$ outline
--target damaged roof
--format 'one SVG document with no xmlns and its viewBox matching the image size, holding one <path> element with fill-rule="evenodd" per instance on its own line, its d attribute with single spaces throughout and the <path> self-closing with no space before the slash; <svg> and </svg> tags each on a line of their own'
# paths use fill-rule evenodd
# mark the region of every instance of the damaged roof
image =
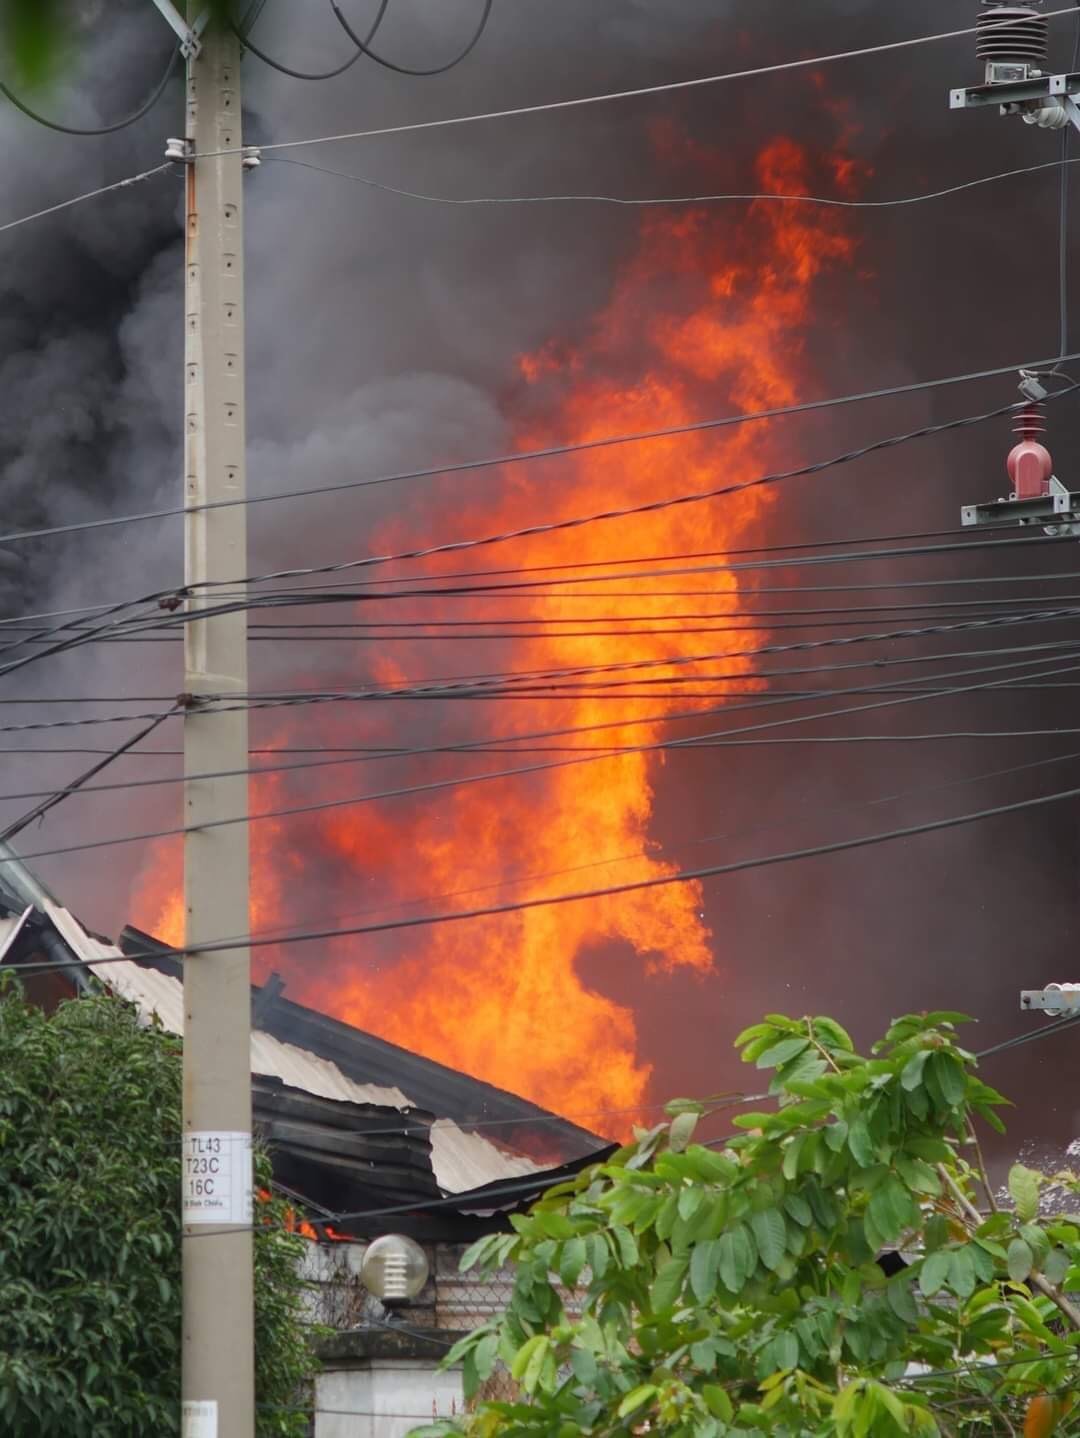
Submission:
<svg viewBox="0 0 1080 1438">
<path fill-rule="evenodd" d="M 282 997 L 283 982 L 275 976 L 252 992 L 251 1061 L 255 1126 L 271 1148 L 276 1181 L 331 1221 L 334 1213 L 389 1209 L 348 1227 L 364 1236 L 397 1229 L 428 1240 L 465 1241 L 496 1226 L 505 1213 L 610 1149 L 597 1136 L 517 1096 L 412 1053 Z M 120 948 L 92 934 L 48 892 L 9 848 L 0 848 L 0 964 L 14 966 L 43 957 L 86 965 L 27 977 L 28 996 L 49 1009 L 69 995 L 103 986 L 133 1004 L 147 1023 L 153 1017 L 168 1031 L 182 1036 L 184 1014 L 180 964 L 172 950 L 135 930 L 125 929 Z M 433 1205 L 428 1212 L 393 1213 L 426 1202 Z M 527 1156 L 530 1145 L 548 1161 Z"/>
</svg>

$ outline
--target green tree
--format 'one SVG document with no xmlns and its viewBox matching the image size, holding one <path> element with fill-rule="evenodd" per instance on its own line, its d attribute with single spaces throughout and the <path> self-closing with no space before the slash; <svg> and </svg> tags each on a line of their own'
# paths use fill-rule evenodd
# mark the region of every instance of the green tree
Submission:
<svg viewBox="0 0 1080 1438">
<path fill-rule="evenodd" d="M 67 1002 L 49 1017 L 7 985 L 0 989 L 0 1359 L 0 1434 L 39 1438 L 108 1438 L 179 1432 L 181 1064 L 177 1039 L 158 1028 L 141 1028 L 131 1008 L 107 996 Z M 295 1405 L 312 1368 L 298 1260 L 305 1242 L 287 1231 L 287 1206 L 270 1199 L 261 1203 L 255 1238 L 259 1438 L 291 1438 L 306 1432 L 306 1417 Z M 269 1182 L 268 1163 L 259 1157 L 260 1182 Z"/>
<path fill-rule="evenodd" d="M 1079 1368 L 1080 1229 L 1074 1219 L 1041 1213 L 1041 1175 L 1018 1165 L 1010 1175 L 1011 1203 L 1000 1209 L 983 1165 L 974 1125 L 977 1118 L 1000 1130 L 1002 1097 L 977 1077 L 975 1059 L 956 1040 L 961 1014 L 933 1013 L 896 1021 L 868 1058 L 858 1055 L 845 1031 L 832 1020 L 770 1016 L 737 1039 L 744 1060 L 772 1072 L 773 1107 L 733 1118 L 734 1133 L 718 1145 L 692 1141 L 703 1107 L 686 1101 L 670 1105 L 671 1118 L 512 1219 L 513 1232 L 484 1238 L 466 1253 L 463 1267 L 516 1269 L 509 1309 L 458 1344 L 447 1361 L 462 1363 L 470 1395 L 501 1361 L 520 1385 L 520 1402 L 484 1404 L 470 1417 L 417 1430 L 430 1438 L 464 1431 L 482 1438 L 596 1438 L 658 1431 L 679 1438 L 778 1438 L 1065 1433 Z M 909 1265 L 888 1277 L 878 1256 L 900 1250 Z M 1080 1189 L 1073 1175 L 1056 1176 L 1065 1189 Z"/>
</svg>

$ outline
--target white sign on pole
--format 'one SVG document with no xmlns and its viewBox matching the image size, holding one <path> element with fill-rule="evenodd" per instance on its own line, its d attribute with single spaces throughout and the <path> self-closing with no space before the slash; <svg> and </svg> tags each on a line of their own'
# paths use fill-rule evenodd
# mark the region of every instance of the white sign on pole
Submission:
<svg viewBox="0 0 1080 1438">
<path fill-rule="evenodd" d="M 182 1217 L 183 1224 L 251 1225 L 253 1216 L 252 1171 L 252 1141 L 250 1133 L 235 1131 L 198 1131 L 185 1134 L 183 1149 Z"/>
<path fill-rule="evenodd" d="M 184 1401 L 182 1405 L 182 1438 L 218 1438 L 218 1405 L 215 1400 L 207 1401 Z"/>
</svg>

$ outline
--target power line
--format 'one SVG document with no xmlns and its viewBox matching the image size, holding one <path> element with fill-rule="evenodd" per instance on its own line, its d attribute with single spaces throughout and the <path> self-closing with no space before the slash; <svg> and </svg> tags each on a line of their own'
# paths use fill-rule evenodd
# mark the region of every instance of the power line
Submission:
<svg viewBox="0 0 1080 1438">
<path fill-rule="evenodd" d="M 1068 608 L 973 617 L 952 623 L 798 641 L 741 649 L 567 667 L 501 671 L 448 678 L 410 681 L 398 688 L 366 686 L 360 689 L 251 692 L 242 708 L 258 707 L 265 702 L 278 703 L 378 700 L 452 695 L 457 691 L 472 693 L 483 687 L 578 678 L 596 675 L 680 668 L 731 659 L 743 660 L 765 656 L 853 646 L 864 643 L 890 642 L 1031 623 L 1058 622 L 1080 616 L 1079 609 Z M 806 673 L 827 673 L 870 665 L 878 668 L 1018 651 L 1013 647 L 892 658 L 882 658 L 817 668 L 763 671 L 753 677 L 764 680 Z M 1025 652 L 1071 646 L 1075 642 L 1062 640 L 1024 646 Z M 689 682 L 746 678 L 741 670 L 730 676 L 711 674 L 689 676 Z M 201 697 L 207 706 L 229 696 L 210 694 Z M 657 683 L 680 683 L 678 676 L 664 675 Z M 132 696 L 128 702 L 142 702 L 147 696 Z M 537 692 L 533 688 L 505 692 Z M 47 699 L 9 702 L 51 702 Z M 109 702 L 106 697 L 85 702 Z M 190 617 L 203 617 L 197 610 Z"/>
<path fill-rule="evenodd" d="M 1065 353 L 1068 341 L 1068 252 L 1070 163 L 1069 152 L 1072 125 L 1067 123 L 1061 137 L 1059 216 L 1059 348 Z M 1075 0 L 1077 17 L 1072 59 L 1071 71 L 1076 72 L 1080 63 L 1080 0 Z"/>
<path fill-rule="evenodd" d="M 172 168 L 168 162 L 151 169 L 85 193 L 14 220 L 0 224 L 0 233 L 5 232 L 56 213 L 88 200 L 119 190 L 128 188 L 159 175 Z"/>
<path fill-rule="evenodd" d="M 1080 1021 L 1080 1015 L 1073 1014 L 1057 1020 L 1040 1029 L 1030 1029 L 980 1052 L 975 1056 L 980 1060 L 1028 1043 L 1038 1041 L 1056 1033 L 1063 1029 L 1072 1027 Z"/>
<path fill-rule="evenodd" d="M 251 936 L 247 941 L 251 948 L 364 936 L 491 917 L 621 895 L 681 883 L 692 882 L 861 849 L 1045 807 L 1054 803 L 1080 798 L 1080 788 L 1073 788 L 976 811 L 839 841 L 641 879 L 564 894 L 540 896 L 499 905 L 344 927 L 302 931 L 271 938 Z M 16 966 L 21 974 L 87 967 L 82 960 L 33 962 Z M 177 956 L 222 951 L 236 947 L 236 937 L 169 951 Z M 94 961 L 94 965 L 161 957 L 160 948 Z"/>
<path fill-rule="evenodd" d="M 992 369 L 901 385 L 850 395 L 710 419 L 677 426 L 604 437 L 472 460 L 383 475 L 363 480 L 348 481 L 200 505 L 173 507 L 1 534 L 0 544 L 86 531 L 198 512 L 207 509 L 264 503 L 428 478 L 539 461 L 628 444 L 642 443 L 815 412 L 849 405 L 919 393 L 958 384 L 1012 375 L 1023 369 L 1037 369 L 1080 360 L 1080 351 L 1063 357 L 1015 363 Z"/>
<path fill-rule="evenodd" d="M 22 859 L 35 859 L 178 836 L 186 833 L 275 818 L 289 817 L 405 797 L 492 780 L 526 775 L 640 753 L 653 752 L 657 747 L 654 741 L 637 746 L 627 747 L 610 754 L 596 753 L 512 769 L 435 781 L 372 793 L 226 817 L 191 826 L 176 826 L 160 830 L 87 841 L 23 854 Z M 924 700 L 929 696 L 916 693 L 867 705 L 850 706 L 831 711 L 764 722 L 731 731 L 718 731 L 708 737 L 718 738 L 876 710 Z M 968 674 L 991 672 L 1029 666 L 1036 661 L 1029 660 L 964 671 Z M 996 681 L 986 681 L 972 686 L 959 686 L 941 693 L 957 694 L 993 686 Z M 695 740 L 691 738 L 683 741 L 671 741 L 671 746 L 693 747 Z M 1052 674 L 1061 672 L 1060 661 L 1053 669 L 1043 672 Z M 0 866 L 13 861 L 0 858 Z M 461 745 L 463 753 L 472 746 Z M 858 694 L 858 688 L 846 692 Z"/>
<path fill-rule="evenodd" d="M 789 72 L 847 60 L 894 52 L 976 34 L 989 34 L 996 26 L 969 27 L 839 52 L 686 80 L 481 113 L 416 122 L 401 125 L 279 142 L 261 147 L 264 151 L 301 148 L 313 145 L 396 135 L 576 108 L 584 106 L 682 91 L 733 81 Z M 1070 6 L 1037 17 L 1039 21 L 1073 13 Z M 206 152 L 203 158 L 230 151 Z M 1015 26 L 1015 20 L 1009 20 L 1005 26 Z"/>
<path fill-rule="evenodd" d="M 100 127 L 90 128 L 76 127 L 49 119 L 33 109 L 13 92 L 7 84 L 0 80 L 0 92 L 24 115 L 36 123 L 56 132 L 77 137 L 99 137 L 115 133 L 136 123 L 151 111 L 161 98 L 181 58 L 180 46 L 176 46 L 172 51 L 166 68 L 160 80 L 145 102 L 134 111 L 118 121 Z"/>
<path fill-rule="evenodd" d="M 401 910 L 527 884 L 620 864 L 655 858 L 655 851 L 645 849 L 557 869 L 511 876 L 504 879 L 463 889 L 420 896 L 364 909 L 330 915 L 321 913 L 318 921 L 334 921 Z M 1007 777 L 1036 768 L 1080 759 L 1080 752 L 1072 752 L 931 785 L 869 799 L 847 800 L 814 810 L 814 818 L 823 813 L 843 813 L 853 807 L 869 807 L 898 802 L 996 778 Z M 673 847 L 679 849 L 716 843 L 739 836 L 769 832 L 778 828 L 790 828 L 791 820 L 785 819 L 754 825 L 750 828 L 680 840 Z M 277 925 L 253 930 L 260 935 L 287 932 L 290 925 Z M 310 919 L 294 917 L 291 924 L 314 922 Z M 766 743 L 778 741 L 743 741 L 749 743 Z M 797 820 L 807 816 L 797 815 Z"/>
<path fill-rule="evenodd" d="M 389 0 L 380 0 L 379 9 L 364 42 L 356 36 L 354 53 L 338 67 L 322 72 L 306 72 L 297 70 L 275 60 L 257 46 L 251 38 L 251 32 L 258 17 L 258 13 L 246 27 L 238 26 L 229 16 L 228 23 L 233 33 L 254 56 L 271 68 L 291 78 L 307 81 L 323 81 L 337 77 L 351 68 L 366 52 L 365 47 L 375 36 L 382 23 L 388 8 Z"/>
<path fill-rule="evenodd" d="M 884 615 L 900 615 L 909 620 L 928 617 L 923 611 L 934 611 L 943 619 L 961 618 L 972 611 L 999 614 L 1021 611 L 997 608 L 1006 600 L 995 597 L 985 599 L 933 601 L 913 600 L 869 605 L 752 609 L 735 608 L 716 611 L 677 612 L 673 613 L 554 616 L 533 615 L 526 618 L 492 615 L 481 619 L 431 620 L 421 617 L 391 621 L 285 621 L 249 625 L 250 631 L 267 631 L 265 635 L 255 632 L 252 637 L 277 642 L 297 633 L 334 637 L 330 632 L 360 630 L 380 633 L 387 630 L 471 629 L 493 624 L 509 633 L 520 633 L 519 627 L 527 624 L 672 623 L 688 624 L 699 619 L 745 620 L 747 624 L 730 632 L 776 631 L 791 628 L 826 629 L 883 622 Z M 42 642 L 54 632 L 12 618 L 6 632 L 24 634 L 23 644 Z M 1046 605 L 1047 595 L 1007 596 L 1009 605 Z M 1080 602 L 1080 594 L 1060 594 L 1053 597 L 1059 604 Z M 807 622 L 796 625 L 774 623 L 795 616 Z M 658 632 L 646 629 L 619 631 L 630 636 Z M 642 591 L 633 596 L 645 600 L 656 596 L 654 592 Z M 711 598 L 710 591 L 692 591 L 699 600 Z M 559 631 L 545 631 L 543 637 L 569 637 Z M 406 636 L 415 642 L 429 636 L 419 633 Z M 607 590 L 601 595 L 589 595 L 590 599 L 610 598 Z M 13 698 L 0 703 L 24 702 Z M 564 597 L 539 595 L 540 599 Z M 508 598 L 532 597 L 512 594 Z M 103 606 L 86 606 L 100 610 Z M 721 626 L 714 632 L 725 632 Z M 47 695 L 40 702 L 49 702 Z"/>
<path fill-rule="evenodd" d="M 549 738 L 688 721 L 791 702 L 807 702 L 856 694 L 888 693 L 930 698 L 993 689 L 998 692 L 1025 689 L 1044 689 L 1054 686 L 1033 684 L 1017 679 L 1006 678 L 987 685 L 958 690 L 944 687 L 913 689 L 914 681 L 905 681 L 886 686 L 858 686 L 835 690 L 780 691 L 763 698 L 758 690 L 751 691 L 751 702 L 737 705 L 726 703 L 715 706 L 558 728 L 529 734 L 507 736 L 522 739 Z M 94 726 L 102 724 L 135 722 L 158 717 L 156 713 L 135 714 L 38 721 L 24 724 L 0 725 L 0 734 Z M 356 702 L 369 696 L 343 692 L 282 699 L 268 699 L 226 708 L 266 709 L 335 702 Z M 473 741 L 459 745 L 396 751 L 401 755 L 469 751 L 492 741 Z M 937 676 L 939 680 L 989 671 L 994 672 L 1026 667 L 1030 660 L 961 671 Z M 835 713 L 825 713 L 787 722 L 806 722 L 816 718 L 837 717 Z M 1038 680 L 1041 675 L 1027 676 Z M 728 692 L 723 697 L 735 697 Z"/>
<path fill-rule="evenodd" d="M 711 598 L 711 591 L 605 590 L 585 595 L 571 590 L 548 596 L 543 590 L 566 585 L 608 584 L 630 580 L 661 579 L 839 563 L 862 563 L 884 558 L 927 557 L 1020 545 L 1036 546 L 1072 542 L 1067 536 L 1037 536 L 1017 539 L 975 540 L 946 545 L 898 547 L 856 553 L 812 555 L 796 559 L 753 561 L 736 564 L 713 564 L 607 574 L 585 574 L 563 579 L 516 580 L 499 584 L 398 590 L 376 594 L 367 589 L 343 590 L 337 585 L 294 585 L 272 592 L 250 594 L 246 587 L 236 591 L 237 603 L 198 611 L 196 617 L 255 608 L 317 607 L 408 598 L 419 600 L 450 597 L 475 600 L 492 594 L 512 599 L 543 599 L 631 597 L 644 600 L 666 597 Z M 756 586 L 755 594 L 819 593 L 924 588 L 940 586 L 1075 580 L 1073 572 L 1060 574 L 991 576 L 829 586 Z M 128 630 L 138 625 L 138 632 L 183 626 L 192 620 L 190 611 L 167 615 L 155 611 L 150 615 L 134 616 L 109 626 L 76 626 L 70 619 L 48 629 L 30 631 L 35 637 L 71 634 L 77 636 L 107 634 L 122 624 Z M 141 605 L 156 604 L 158 609 L 175 609 L 175 603 L 161 604 L 183 597 L 189 592 L 182 586 L 147 594 L 109 606 L 89 605 L 53 613 L 72 616 L 94 612 L 102 618 Z M 287 573 L 290 577 L 385 563 L 401 557 L 391 555 L 358 560 Z M 364 579 L 364 585 L 401 584 L 421 580 L 430 586 L 453 574 Z M 918 602 L 898 606 L 881 604 L 831 611 L 849 613 L 892 609 L 943 606 Z M 0 621 L 11 632 L 24 632 L 30 620 L 51 616 L 30 614 Z M 264 583 L 280 577 L 279 573 L 221 581 L 226 586 Z M 767 618 L 781 614 L 822 613 L 830 611 L 757 610 L 754 617 Z M 538 572 L 544 566 L 528 566 L 521 569 L 484 570 L 475 573 L 505 574 Z M 534 616 L 527 620 L 506 620 L 510 623 L 566 623 L 557 616 L 549 619 Z M 660 622 L 675 615 L 641 616 L 641 622 Z M 0 647 L 0 654 L 24 646 L 28 639 Z M 739 612 L 727 610 L 697 617 L 726 618 Z M 1046 602 L 1034 595 L 1019 602 L 1029 603 Z M 430 625 L 432 621 L 416 618 L 415 625 Z M 998 601 L 987 599 L 967 603 L 988 604 Z M 501 622 L 491 617 L 477 623 Z M 441 621 L 456 625 L 471 621 Z M 488 539 L 461 543 L 484 544 Z M 612 622 L 624 620 L 616 614 Z M 366 620 L 358 627 L 370 627 Z"/>
<path fill-rule="evenodd" d="M 993 730 L 958 730 L 896 734 L 847 734 L 832 736 L 791 736 L 767 739 L 698 739 L 691 747 L 664 740 L 657 748 L 670 749 L 758 748 L 827 745 L 896 744 L 928 742 L 1065 738 L 1080 734 L 1080 727 L 1056 727 L 1052 728 Z M 281 746 L 250 749 L 251 755 L 323 754 L 354 754 L 370 761 L 461 753 L 460 745 L 433 745 L 421 750 L 390 746 Z M 624 751 L 621 746 L 512 745 L 505 741 L 481 741 L 466 753 L 478 755 L 529 755 L 539 753 L 601 753 L 616 755 Z M 114 754 L 114 749 L 66 746 L 45 748 L 0 747 L 0 755 L 28 758 Z M 254 775 L 328 766 L 340 762 L 323 759 L 311 763 L 261 766 L 232 771 L 221 771 L 221 775 Z M 183 749 L 154 749 L 128 752 L 127 758 L 182 758 Z M 108 787 L 140 787 L 147 783 L 167 784 L 178 781 L 170 778 Z M 0 803 L 33 796 L 25 794 L 0 796 Z M 198 774 L 199 778 L 218 777 L 218 771 Z"/>
<path fill-rule="evenodd" d="M 777 192 L 720 193 L 658 197 L 633 197 L 598 194 L 557 194 L 510 196 L 459 196 L 437 195 L 405 189 L 364 176 L 309 162 L 278 155 L 266 155 L 268 162 L 288 164 L 359 184 L 372 189 L 412 200 L 459 207 L 487 207 L 569 203 L 598 204 L 637 208 L 724 203 L 786 203 L 859 210 L 907 207 L 939 199 L 1004 180 L 1054 169 L 1067 173 L 1062 167 L 1080 162 L 1080 157 L 1061 159 L 984 176 L 937 190 L 897 198 L 876 200 L 855 200 Z"/>
<path fill-rule="evenodd" d="M 497 747 L 499 741 L 478 741 L 468 747 L 445 745 L 411 748 L 383 746 L 350 750 L 350 757 L 329 758 L 191 773 L 188 779 L 203 780 L 305 771 L 399 758 L 433 757 L 439 755 L 526 755 L 544 753 L 585 755 L 601 759 L 641 753 L 642 746 L 564 746 L 526 747 L 503 742 L 504 747 Z M 648 752 L 690 752 L 701 749 L 880 743 L 941 742 L 945 740 L 1063 738 L 1080 733 L 1080 728 L 1052 728 L 994 731 L 949 731 L 929 734 L 881 735 L 796 736 L 778 739 L 739 739 L 707 734 L 684 740 L 658 740 L 647 746 Z M 83 783 L 103 766 L 95 766 L 77 785 L 82 795 L 171 786 L 184 782 L 184 775 L 171 775 L 121 781 L 83 787 Z M 127 753 L 135 743 L 171 715 L 171 711 L 152 723 L 144 733 L 113 750 L 0 750 L 25 757 L 42 754 L 106 753 L 109 762 Z M 459 776 L 428 787 L 455 787 L 482 779 L 535 772 L 533 768 L 502 771 L 499 775 Z M 0 804 L 52 796 L 53 789 L 0 793 Z M 141 751 L 131 757 L 175 757 L 184 751 Z M 333 752 L 322 750 L 272 749 L 258 752 L 277 754 L 293 752 Z M 397 796 L 397 791 L 365 797 L 376 799 Z M 334 804 L 346 804 L 354 801 L 337 799 Z M 1058 762 L 1058 756 L 1037 763 Z M 10 835 L 0 833 L 0 843 Z M 563 767 L 544 764 L 537 768 Z"/>
<path fill-rule="evenodd" d="M 662 511 L 705 501 L 794 478 L 808 477 L 910 442 L 983 423 L 1023 409 L 1027 402 L 1021 401 L 984 413 L 944 422 L 872 442 L 828 459 L 736 483 L 568 518 L 520 527 L 494 534 L 421 547 L 417 549 L 318 566 L 308 566 L 274 571 L 258 576 L 248 576 L 244 582 L 257 583 L 321 574 L 339 573 L 392 562 L 425 558 L 444 553 L 454 553 L 557 532 L 564 532 L 592 524 Z M 1057 400 L 1080 389 L 1080 383 L 1073 383 L 1047 397 Z"/>
<path fill-rule="evenodd" d="M 332 10 L 342 29 L 367 57 L 382 67 L 402 75 L 414 77 L 429 77 L 444 74 L 455 68 L 464 61 L 480 41 L 488 25 L 492 11 L 493 0 L 483 0 L 482 12 L 477 27 L 463 48 L 449 61 L 430 68 L 412 68 L 389 60 L 370 49 L 371 34 L 362 40 L 351 27 L 336 0 L 330 0 Z"/>
<path fill-rule="evenodd" d="M 153 733 L 168 715 L 161 715 L 61 789 L 47 796 L 25 815 L 5 826 L 0 833 L 0 845 L 6 844 L 36 820 L 40 819 L 71 795 L 80 791 L 87 792 L 83 787 L 92 777 L 101 772 L 115 760 Z"/>
<path fill-rule="evenodd" d="M 179 613 L 169 618 L 136 616 L 90 627 L 74 627 L 69 621 L 45 632 L 45 638 L 67 633 L 67 637 L 56 644 L 0 667 L 0 676 L 45 658 L 101 639 L 170 629 L 207 616 L 260 608 L 281 608 L 303 604 L 320 606 L 361 601 L 453 595 L 460 598 L 474 598 L 487 591 L 483 588 L 461 591 L 451 589 L 415 591 L 402 591 L 373 595 L 364 590 L 341 592 L 326 586 L 294 586 L 276 593 L 262 594 L 233 603 Z M 1074 580 L 1072 572 L 1058 575 L 995 576 L 845 585 L 758 586 L 756 593 L 835 593 L 1008 583 Z M 709 591 L 605 591 L 601 597 L 657 598 L 674 596 L 700 598 Z M 116 604 L 105 611 L 105 615 L 147 604 L 175 599 L 187 591 L 174 589 Z M 291 573 L 319 573 L 387 562 L 397 556 L 385 556 L 349 561 Z M 272 573 L 243 580 L 225 580 L 222 584 L 253 584 L 281 577 Z M 726 572 L 728 566 L 702 566 L 688 573 Z M 32 641 L 24 638 L 0 648 L 0 653 L 25 646 Z M 583 576 L 581 580 L 552 582 L 605 582 L 605 576 Z M 1033 539 L 1024 541 L 995 541 L 989 543 L 1041 543 L 1058 541 Z M 570 590 L 557 597 L 597 598 Z M 529 598 L 533 596 L 505 592 L 505 598 Z M 506 586 L 490 586 L 503 595 Z M 657 578 L 674 571 L 657 571 Z M 102 606 L 92 606 L 100 613 Z"/>
</svg>

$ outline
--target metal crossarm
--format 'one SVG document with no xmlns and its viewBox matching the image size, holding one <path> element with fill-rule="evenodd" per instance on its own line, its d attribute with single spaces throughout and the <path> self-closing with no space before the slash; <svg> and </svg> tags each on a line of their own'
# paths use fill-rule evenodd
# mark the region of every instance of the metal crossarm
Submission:
<svg viewBox="0 0 1080 1438">
<path fill-rule="evenodd" d="M 209 10 L 205 10 L 193 24 L 189 24 L 185 17 L 176 9 L 171 0 L 152 0 L 155 5 L 179 38 L 181 55 L 187 60 L 195 59 L 199 54 L 201 49 L 200 37 L 209 19 Z"/>
</svg>

